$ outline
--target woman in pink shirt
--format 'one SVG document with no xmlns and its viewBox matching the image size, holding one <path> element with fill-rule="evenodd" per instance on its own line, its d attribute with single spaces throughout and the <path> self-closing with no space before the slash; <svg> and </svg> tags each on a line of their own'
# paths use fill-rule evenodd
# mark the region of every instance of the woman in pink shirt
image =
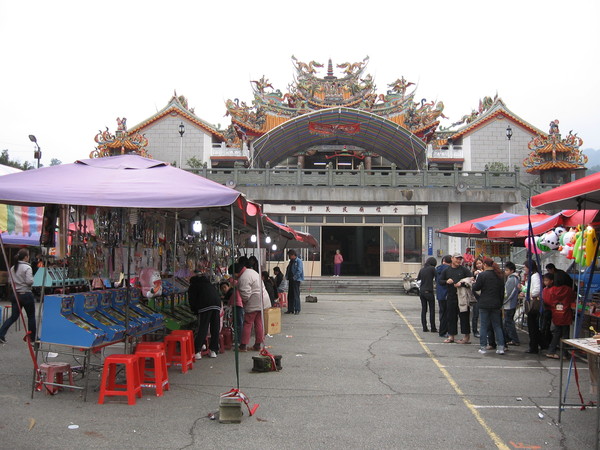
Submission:
<svg viewBox="0 0 600 450">
<path fill-rule="evenodd" d="M 343 257 L 339 249 L 337 249 L 335 254 L 334 257 L 334 277 L 339 277 L 341 274 L 341 268 L 343 261 Z"/>
</svg>

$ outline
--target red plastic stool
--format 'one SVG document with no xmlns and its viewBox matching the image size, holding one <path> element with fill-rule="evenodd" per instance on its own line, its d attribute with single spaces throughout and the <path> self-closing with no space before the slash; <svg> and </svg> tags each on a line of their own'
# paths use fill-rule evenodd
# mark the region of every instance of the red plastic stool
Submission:
<svg viewBox="0 0 600 450">
<path fill-rule="evenodd" d="M 174 330 L 170 333 L 176 335 L 183 335 L 188 336 L 189 340 L 188 343 L 188 350 L 190 354 L 191 354 L 194 361 L 195 361 L 195 354 L 196 352 L 194 346 L 194 334 L 192 330 Z"/>
<path fill-rule="evenodd" d="M 145 342 L 139 342 L 136 346 L 136 354 L 138 349 L 146 349 L 157 350 L 161 350 L 166 352 L 166 347 L 164 343 L 165 342 L 151 342 L 147 341 Z"/>
<path fill-rule="evenodd" d="M 281 293 L 279 293 L 278 301 L 281 308 L 289 306 L 288 305 L 288 294 L 283 292 Z"/>
<path fill-rule="evenodd" d="M 182 373 L 187 373 L 188 368 L 193 369 L 194 354 L 190 352 L 191 345 L 190 344 L 190 339 L 188 335 L 180 334 L 171 334 L 165 337 L 166 352 L 167 366 L 177 365 L 181 366 Z"/>
<path fill-rule="evenodd" d="M 224 335 L 220 333 L 219 336 L 219 353 L 224 353 L 225 351 L 225 340 Z"/>
<path fill-rule="evenodd" d="M 211 336 L 210 335 L 206 338 L 204 346 L 205 349 L 201 351 L 202 356 L 206 356 L 210 355 L 211 352 L 210 345 Z M 225 347 L 224 336 L 221 334 L 219 334 L 219 349 L 218 353 L 224 353 L 225 351 Z"/>
<path fill-rule="evenodd" d="M 142 394 L 140 376 L 139 359 L 137 355 L 114 354 L 110 355 L 105 358 L 98 402 L 100 404 L 104 404 L 105 396 L 126 396 L 128 399 L 128 404 L 132 405 L 136 403 L 136 396 L 141 398 Z M 125 365 L 126 384 L 116 384 L 117 365 Z"/>
<path fill-rule="evenodd" d="M 138 346 L 135 353 L 139 357 L 140 378 L 141 386 L 143 387 L 156 389 L 156 396 L 163 396 L 163 390 L 169 390 L 168 371 L 167 373 L 166 354 L 164 349 L 141 348 Z M 147 360 L 151 360 L 152 364 L 151 367 L 146 367 Z"/>
<path fill-rule="evenodd" d="M 224 327 L 221 331 L 221 335 L 223 339 L 223 349 L 226 350 L 231 350 L 233 345 L 233 332 L 231 328 L 229 327 Z"/>
<path fill-rule="evenodd" d="M 45 393 L 53 395 L 63 388 L 59 386 L 55 386 L 45 383 L 51 383 L 64 384 L 64 373 L 68 373 L 69 381 L 70 386 L 74 386 L 73 377 L 70 365 L 69 363 L 54 362 L 52 363 L 44 363 L 39 366 L 41 383 L 38 389 L 39 391 L 44 386 L 46 386 Z"/>
</svg>

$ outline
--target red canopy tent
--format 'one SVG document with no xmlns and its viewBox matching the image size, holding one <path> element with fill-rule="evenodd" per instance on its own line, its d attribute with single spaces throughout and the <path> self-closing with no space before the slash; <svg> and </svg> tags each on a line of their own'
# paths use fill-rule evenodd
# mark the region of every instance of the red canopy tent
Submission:
<svg viewBox="0 0 600 450">
<path fill-rule="evenodd" d="M 600 173 L 596 173 L 566 184 L 535 196 L 531 197 L 531 206 L 538 208 L 542 206 L 553 208 L 579 208 L 586 203 L 600 204 Z"/>
<path fill-rule="evenodd" d="M 525 215 L 521 215 L 509 220 L 503 222 L 495 226 L 489 228 L 486 233 L 486 237 L 489 239 L 513 239 L 518 237 L 522 238 L 527 236 L 527 232 L 529 228 L 529 221 L 531 220 L 532 225 L 536 226 L 552 217 L 546 214 L 536 214 L 529 216 Z M 525 236 L 517 236 L 521 231 L 525 231 Z"/>
<path fill-rule="evenodd" d="M 457 237 L 481 237 L 481 238 L 485 237 L 485 232 L 488 228 L 518 216 L 519 215 L 503 212 L 501 213 L 495 214 L 463 222 L 438 231 L 439 233 Z"/>
</svg>

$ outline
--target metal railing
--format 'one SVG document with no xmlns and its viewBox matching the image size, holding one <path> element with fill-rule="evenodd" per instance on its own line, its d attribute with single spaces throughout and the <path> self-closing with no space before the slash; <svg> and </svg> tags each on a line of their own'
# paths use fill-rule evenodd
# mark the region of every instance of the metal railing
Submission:
<svg viewBox="0 0 600 450">
<path fill-rule="evenodd" d="M 191 171 L 216 182 L 227 185 L 248 186 L 352 186 L 435 188 L 484 189 L 518 189 L 524 195 L 541 192 L 548 189 L 552 185 L 543 185 L 529 186 L 520 182 L 519 171 L 509 172 L 474 171 L 408 170 L 397 170 L 393 165 L 391 169 L 382 169 L 368 170 L 361 167 L 355 170 L 340 170 L 329 166 L 322 169 L 283 168 L 246 168 L 242 167 L 226 168 L 211 168 L 205 167 Z"/>
</svg>

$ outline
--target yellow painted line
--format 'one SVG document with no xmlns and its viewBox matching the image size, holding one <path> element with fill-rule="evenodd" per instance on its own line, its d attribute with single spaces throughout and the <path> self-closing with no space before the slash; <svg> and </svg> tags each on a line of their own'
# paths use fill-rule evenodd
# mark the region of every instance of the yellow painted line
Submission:
<svg viewBox="0 0 600 450">
<path fill-rule="evenodd" d="M 412 325 L 407 319 L 402 312 L 401 313 L 390 300 L 390 304 L 394 310 L 406 324 L 428 356 L 438 368 L 475 418 L 495 444 L 497 448 L 508 450 L 510 449 L 492 429 L 487 424 L 481 416 L 475 406 L 467 399 L 465 395 L 451 375 L 435 356 L 420 336 Z"/>
</svg>

